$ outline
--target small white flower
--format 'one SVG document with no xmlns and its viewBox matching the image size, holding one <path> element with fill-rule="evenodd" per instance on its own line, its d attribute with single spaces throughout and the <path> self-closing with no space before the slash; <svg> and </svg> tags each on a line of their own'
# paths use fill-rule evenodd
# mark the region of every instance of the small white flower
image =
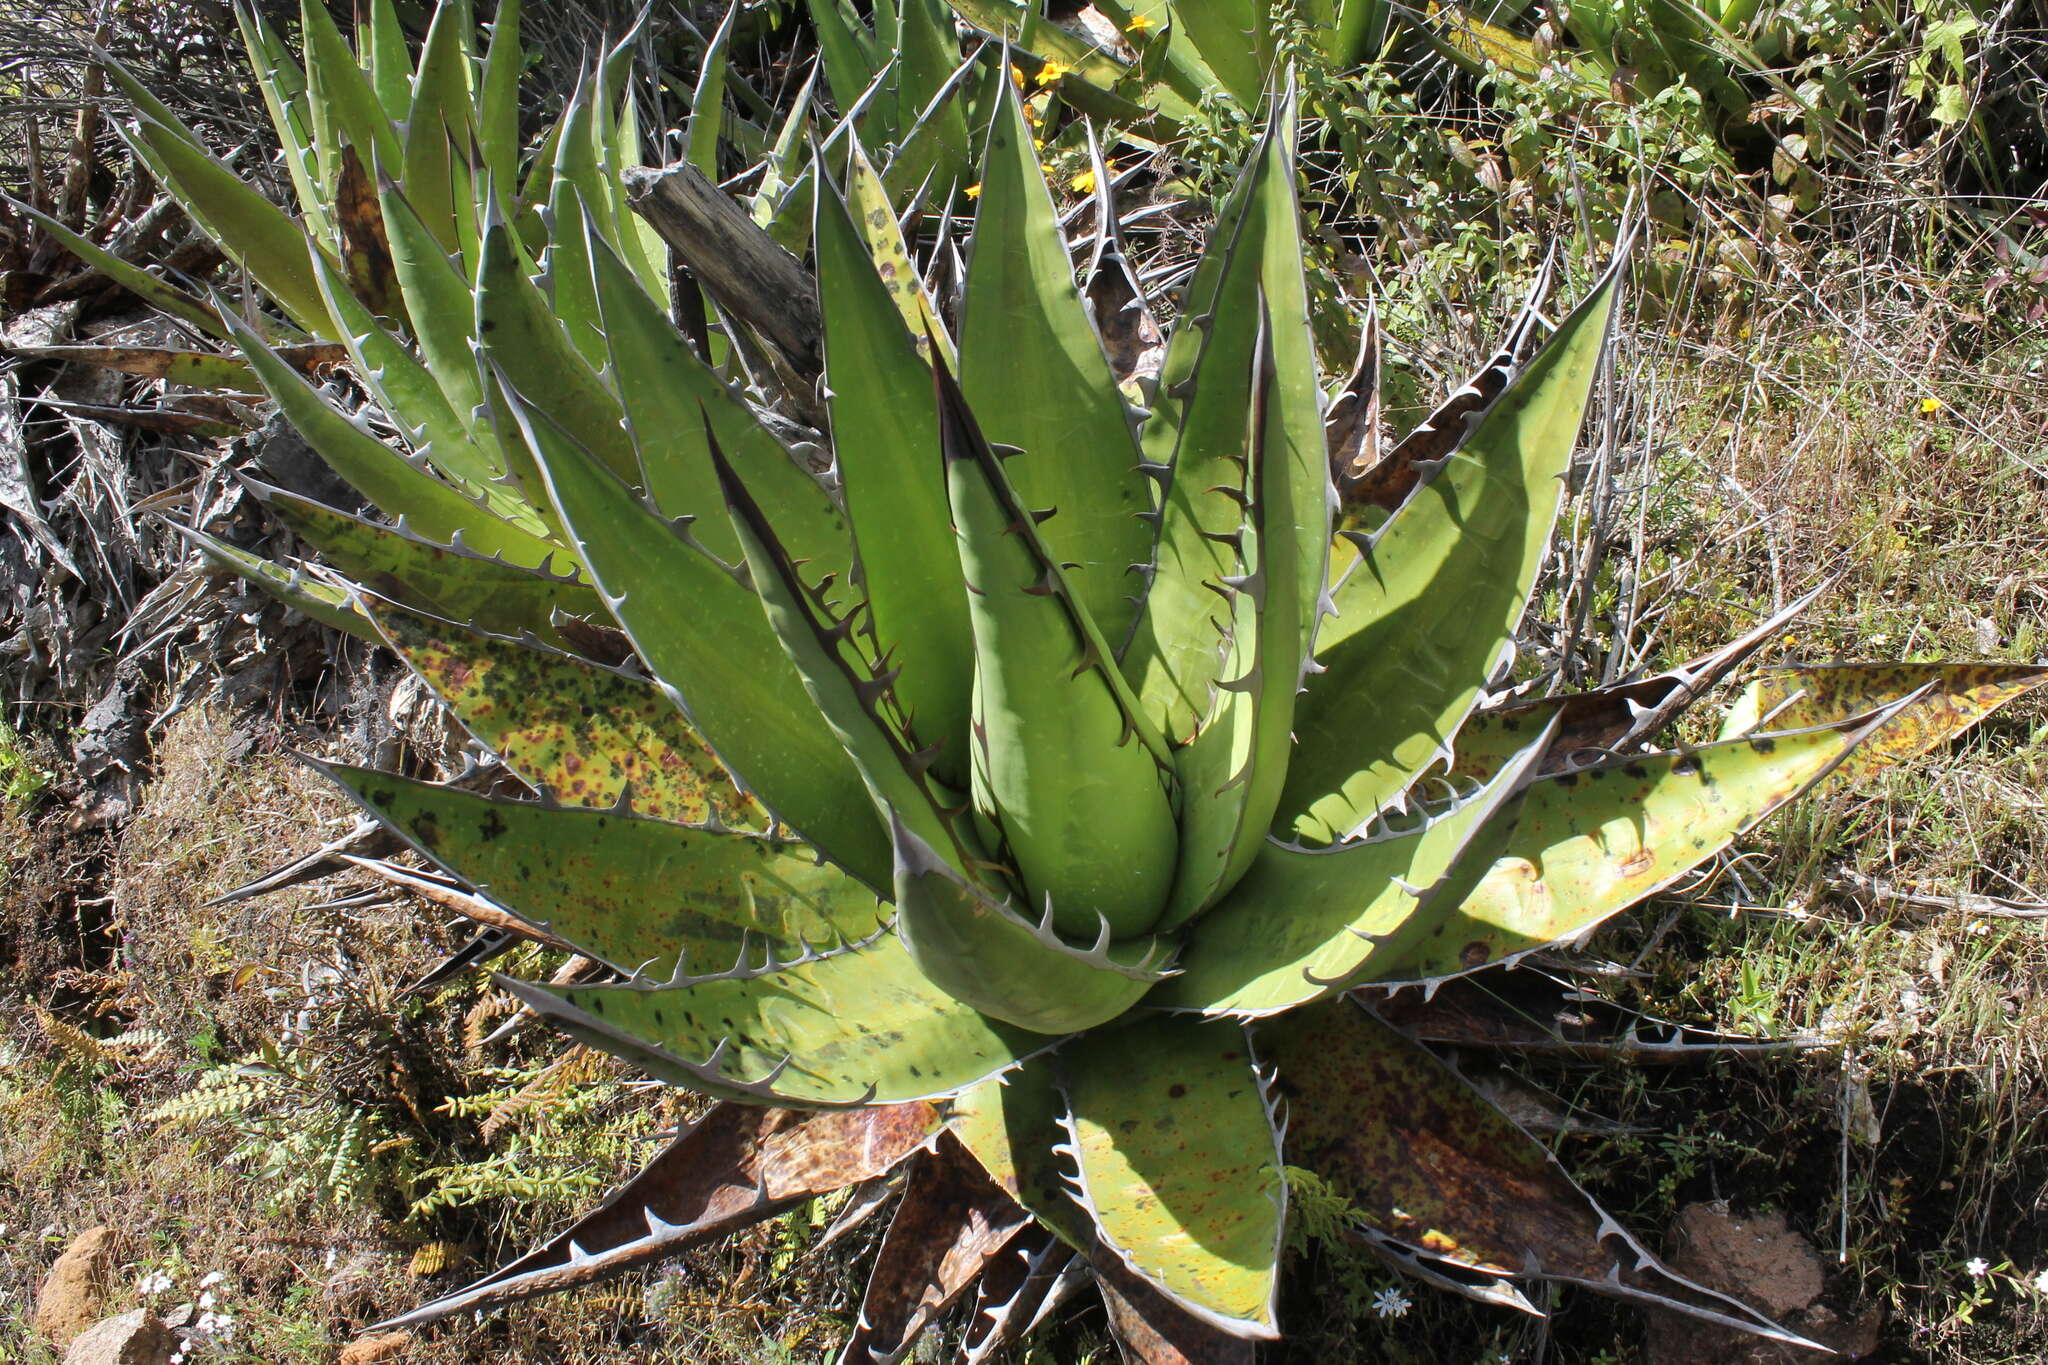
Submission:
<svg viewBox="0 0 2048 1365">
<path fill-rule="evenodd" d="M 199 1295 L 196 1306 L 202 1310 L 211 1310 L 216 1302 L 214 1295 L 211 1290 L 205 1290 Z"/>
<path fill-rule="evenodd" d="M 1404 1316 L 1412 1306 L 1411 1302 L 1398 1287 L 1392 1287 L 1378 1292 L 1373 1302 L 1374 1311 L 1381 1317 L 1397 1317 Z"/>
<path fill-rule="evenodd" d="M 199 1282 L 199 1287 L 203 1290 L 223 1282 L 226 1278 L 225 1272 L 216 1271 L 208 1272 Z"/>
<path fill-rule="evenodd" d="M 1972 1277 L 1981 1277 L 1989 1271 L 1989 1263 L 1984 1258 L 1976 1257 L 1967 1262 L 1966 1269 Z"/>
<path fill-rule="evenodd" d="M 2038 1292 L 2048 1295 L 2048 1269 L 2044 1269 L 2035 1276 L 2031 1283 L 2033 1288 Z"/>
<path fill-rule="evenodd" d="M 166 1292 L 172 1288 L 173 1282 L 167 1272 L 159 1269 L 145 1274 L 137 1283 L 137 1290 L 142 1296 L 147 1297 Z"/>
</svg>

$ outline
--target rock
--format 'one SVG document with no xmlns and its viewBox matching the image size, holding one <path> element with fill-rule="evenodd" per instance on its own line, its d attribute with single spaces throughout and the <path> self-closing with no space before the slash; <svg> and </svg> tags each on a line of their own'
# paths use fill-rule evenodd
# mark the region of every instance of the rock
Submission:
<svg viewBox="0 0 2048 1365">
<path fill-rule="evenodd" d="M 408 1331 L 395 1331 L 359 1338 L 347 1344 L 340 1354 L 338 1365 L 379 1365 L 400 1360 L 404 1357 L 413 1341 L 413 1334 Z"/>
<path fill-rule="evenodd" d="M 112 1227 L 97 1226 L 80 1233 L 56 1259 L 44 1279 L 37 1295 L 34 1322 L 37 1331 L 60 1347 L 69 1342 L 101 1318 L 113 1269 L 117 1235 Z"/>
<path fill-rule="evenodd" d="M 1770 1212 L 1737 1219 L 1723 1203 L 1701 1203 L 1682 1209 L 1674 1227 L 1670 1268 L 1690 1280 L 1748 1302 L 1792 1332 L 1830 1348 L 1844 1359 L 1854 1360 L 1876 1349 L 1883 1315 L 1877 1304 L 1866 1305 L 1847 1319 L 1819 1300 L 1828 1285 L 1824 1262 L 1809 1242 L 1789 1227 L 1782 1213 Z M 1649 1365 L 1814 1365 L 1824 1357 L 1815 1352 L 1711 1326 L 1675 1313 L 1651 1312 L 1646 1328 L 1646 1355 Z"/>
<path fill-rule="evenodd" d="M 177 1336 L 148 1310 L 139 1309 L 100 1322 L 86 1330 L 72 1341 L 63 1359 L 63 1365 L 167 1365 L 178 1345 Z"/>
</svg>

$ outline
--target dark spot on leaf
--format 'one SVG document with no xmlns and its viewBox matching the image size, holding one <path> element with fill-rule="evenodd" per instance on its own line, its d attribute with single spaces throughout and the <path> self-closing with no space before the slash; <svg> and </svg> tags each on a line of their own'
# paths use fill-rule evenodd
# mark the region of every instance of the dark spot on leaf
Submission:
<svg viewBox="0 0 2048 1365">
<path fill-rule="evenodd" d="M 1469 942 L 1460 949 L 1459 956 L 1461 963 L 1468 968 L 1481 966 L 1488 962 L 1492 955 L 1490 946 L 1482 941 L 1476 940 Z"/>
<path fill-rule="evenodd" d="M 1185 1096 L 1187 1092 L 1187 1087 L 1183 1084 L 1176 1083 L 1170 1087 L 1167 1093 L 1169 1098 L 1174 1099 L 1179 1099 Z"/>
</svg>

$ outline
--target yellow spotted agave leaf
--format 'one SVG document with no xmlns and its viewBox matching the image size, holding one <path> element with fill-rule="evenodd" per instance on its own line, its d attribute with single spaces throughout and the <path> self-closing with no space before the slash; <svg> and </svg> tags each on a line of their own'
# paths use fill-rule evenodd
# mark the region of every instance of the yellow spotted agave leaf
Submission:
<svg viewBox="0 0 2048 1365">
<path fill-rule="evenodd" d="M 1567 468 L 1603 349 L 1625 252 L 1607 275 L 1562 323 L 1480 420 L 1467 442 L 1440 465 L 1360 548 L 1360 557 L 1332 593 L 1339 621 L 1355 615 L 1365 623 L 1319 654 L 1324 671 L 1312 677 L 1296 713 L 1297 747 L 1275 831 L 1314 843 L 1340 840 L 1401 798 L 1426 771 L 1449 757 L 1451 737 L 1476 704 L 1485 681 L 1512 645 L 1564 495 Z"/>
<path fill-rule="evenodd" d="M 872 270 L 900 314 L 921 356 L 927 353 L 931 340 L 937 340 L 941 360 L 957 369 L 957 357 L 949 334 L 923 278 L 913 263 L 888 191 L 857 139 L 849 146 L 845 201 L 869 253 Z M 826 327 L 829 349 L 832 328 Z"/>
<path fill-rule="evenodd" d="M 366 810 L 441 867 L 521 919 L 617 970 L 665 980 L 675 973 L 712 974 L 755 963 L 768 952 L 788 961 L 812 946 L 867 939 L 887 924 L 888 911 L 869 890 L 811 856 L 805 845 L 736 832 L 696 828 L 616 813 L 485 797 L 365 768 L 322 765 Z"/>
<path fill-rule="evenodd" d="M 122 135 L 198 223 L 298 325 L 317 337 L 331 337 L 334 331 L 312 267 L 311 253 L 320 250 L 284 212 L 199 146 L 162 125 L 145 118 Z"/>
<path fill-rule="evenodd" d="M 1071 945 L 1060 937 L 1049 913 L 1034 919 L 1011 904 L 1007 894 L 994 892 L 971 881 L 896 818 L 891 827 L 895 843 L 895 899 L 898 934 L 928 979 L 952 996 L 996 1018 L 1036 1032 L 1063 1035 L 1091 1028 L 1122 1015 L 1171 971 L 1172 943 L 1151 934 L 1111 944 L 1106 921 L 1091 947 Z"/>
<path fill-rule="evenodd" d="M 1180 975 L 1162 985 L 1146 1002 L 1155 1007 L 1258 1018 L 1291 1009 L 1376 977 L 1385 964 L 1399 961 L 1436 925 L 1438 912 L 1460 904 L 1492 867 L 1510 827 L 1512 804 L 1549 745 L 1549 734 L 1541 733 L 1479 792 L 1410 828 L 1394 828 L 1330 849 L 1303 849 L 1266 841 L 1241 882 L 1191 928 Z"/>
<path fill-rule="evenodd" d="M 563 553 L 563 547 L 504 521 L 417 465 L 336 410 L 239 321 L 222 314 L 265 389 L 294 426 L 330 466 L 369 501 L 420 536 L 446 544 L 457 544 L 480 555 L 502 557 L 507 563 L 528 568 L 543 566 Z"/>
<path fill-rule="evenodd" d="M 529 784 L 563 806 L 624 811 L 651 819 L 748 829 L 769 823 L 759 805 L 739 790 L 711 752 L 657 686 L 584 659 L 475 631 L 371 598 L 363 606 L 391 648 L 437 693 L 455 719 Z"/>
<path fill-rule="evenodd" d="M 861 775 L 813 703 L 751 589 L 646 504 L 550 418 L 514 402 L 512 413 L 544 469 L 548 491 L 585 565 L 640 657 L 724 764 L 764 806 L 871 888 L 885 888 L 891 882 L 891 850 L 885 826 L 869 800 Z"/>
<path fill-rule="evenodd" d="M 758 1102 L 800 1108 L 847 1107 L 941 1097 L 1010 1070 L 1055 1041 L 988 1018 L 949 997 L 925 980 L 893 933 L 875 941 L 802 961 L 681 984 L 552 988 L 500 978 L 500 983 L 566 1032 L 691 1088 L 737 1092 Z"/>
<path fill-rule="evenodd" d="M 554 625 L 559 616 L 608 626 L 610 618 L 592 587 L 573 576 L 559 576 L 550 565 L 523 567 L 453 546 L 434 544 L 404 530 L 372 523 L 283 490 L 245 479 L 245 486 L 273 513 L 355 584 L 381 596 L 430 609 L 443 616 L 500 635 L 529 634 L 558 647 L 569 647 Z M 573 571 L 573 564 L 565 550 L 556 561 L 562 570 Z"/>
<path fill-rule="evenodd" d="M 1085 1250 L 1094 1238 L 1086 1216 L 1071 1197 L 1055 1151 L 1064 1138 L 1061 1123 L 1066 1108 L 1054 1080 L 1054 1060 L 1030 1061 L 1012 1073 L 968 1087 L 952 1099 L 947 1126 L 980 1163 L 991 1179 L 1075 1250 Z"/>
<path fill-rule="evenodd" d="M 1069 1140 L 1063 1152 L 1076 1168 L 1073 1184 L 1102 1244 L 1139 1276 L 1197 1317 L 1238 1337 L 1277 1338 L 1274 1302 L 1286 1203 L 1277 1125 L 1267 1090 L 1269 1078 L 1257 1063 L 1242 1025 L 1232 1021 L 1151 1015 L 1058 1054 Z"/>
<path fill-rule="evenodd" d="M 989 132 L 959 336 L 961 386 L 988 440 L 1025 450 L 1007 471 L 1025 508 L 1053 511 L 1041 532 L 1059 562 L 1074 565 L 1067 575 L 1082 604 L 1107 638 L 1120 642 L 1128 631 L 1142 583 L 1132 568 L 1150 560 L 1151 528 L 1140 515 L 1154 511 L 1151 485 L 1143 474 L 1126 404 L 1081 299 L 1067 250 L 1016 93 L 1003 81 Z"/>
<path fill-rule="evenodd" d="M 1360 982 L 1428 980 L 1457 975 L 1588 933 L 1607 918 L 1675 883 L 1782 805 L 1812 787 L 1883 723 L 1888 712 L 1875 717 L 1802 731 L 1725 742 L 1686 751 L 1612 760 L 1537 779 L 1523 796 L 1517 821 L 1499 858 L 1462 904 L 1440 903 L 1429 912 L 1428 932 L 1399 955 L 1371 965 Z"/>
<path fill-rule="evenodd" d="M 2048 681 L 2048 667 L 2037 665 L 1983 664 L 1827 664 L 1770 669 L 1748 685 L 1722 722 L 1720 739 L 1732 739 L 1760 729 L 1774 730 L 1833 724 L 1917 694 L 1917 700 L 1899 710 L 1842 762 L 1835 775 L 1845 781 L 1857 781 L 1880 769 L 1923 754 L 1973 727 L 1993 711 Z"/>
<path fill-rule="evenodd" d="M 957 790 L 967 789 L 974 646 L 940 449 L 931 370 L 903 325 L 908 282 L 878 273 L 843 201 L 829 187 L 819 197 L 814 237 L 820 298 L 826 330 L 825 356 L 829 411 L 847 515 L 854 532 L 876 653 L 900 672 L 894 687 L 918 746 L 938 746 L 933 769 Z M 884 207 L 878 210 L 889 234 L 896 230 Z"/>
<path fill-rule="evenodd" d="M 193 528 L 171 523 L 172 529 L 186 539 L 212 564 L 246 579 L 269 596 L 311 618 L 374 645 L 380 643 L 380 637 L 347 590 L 250 553 Z"/>
<path fill-rule="evenodd" d="M 1034 906 L 1048 898 L 1059 930 L 1077 938 L 1093 938 L 1105 918 L 1115 939 L 1151 930 L 1167 903 L 1178 841 L 1171 758 L 1162 739 L 1145 721 L 1093 619 L 978 429 L 957 385 L 941 366 L 936 371 L 942 449 L 976 652 L 971 765 L 974 809 L 988 850 L 1018 872 Z"/>
</svg>

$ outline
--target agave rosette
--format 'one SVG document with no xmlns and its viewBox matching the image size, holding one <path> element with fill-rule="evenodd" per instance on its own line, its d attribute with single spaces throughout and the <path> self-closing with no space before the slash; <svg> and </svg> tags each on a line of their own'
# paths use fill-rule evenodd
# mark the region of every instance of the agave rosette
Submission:
<svg viewBox="0 0 2048 1365">
<path fill-rule="evenodd" d="M 1443 1063 L 1361 1006 L 1362 992 L 1457 977 L 1580 935 L 1695 868 L 1867 743 L 1883 756 L 1932 744 L 2043 677 L 2020 668 L 1818 669 L 1764 680 L 1714 744 L 1660 753 L 1645 744 L 1766 634 L 1666 675 L 1590 695 L 1481 710 L 1536 583 L 1616 301 L 1613 271 L 1551 328 L 1538 289 L 1498 356 L 1408 438 L 1380 449 L 1372 328 L 1357 373 L 1326 396 L 1309 330 L 1286 102 L 1224 205 L 1168 335 L 1154 325 L 1120 253 L 1103 174 L 1088 274 L 1078 283 L 1015 91 L 997 80 L 958 307 L 929 291 L 858 155 L 846 162 L 858 214 L 820 169 L 812 237 L 821 316 L 830 476 L 734 378 L 742 356 L 684 338 L 622 199 L 558 172 L 539 250 L 485 186 L 473 240 L 412 229 L 410 185 L 379 187 L 410 339 L 388 330 L 317 235 L 299 238 L 314 289 L 401 440 L 393 445 L 334 407 L 240 319 L 223 319 L 270 398 L 382 515 L 355 517 L 278 488 L 259 491 L 327 566 L 278 567 L 201 537 L 210 552 L 311 613 L 397 651 L 534 800 L 330 764 L 359 802 L 507 923 L 605 966 L 603 984 L 502 983 L 568 1033 L 720 1102 L 631 1184 L 548 1246 L 399 1321 L 415 1322 L 599 1278 L 852 1183 L 903 1182 L 849 1358 L 896 1359 L 943 1309 L 974 1291 L 968 1358 L 986 1358 L 1092 1275 L 1129 1350 L 1228 1359 L 1273 1334 L 1290 1166 L 1313 1170 L 1355 1202 L 1360 1236 L 1418 1276 L 1525 1309 L 1513 1276 L 1579 1282 L 1782 1336 L 1752 1311 L 1665 1272 Z"/>
</svg>

